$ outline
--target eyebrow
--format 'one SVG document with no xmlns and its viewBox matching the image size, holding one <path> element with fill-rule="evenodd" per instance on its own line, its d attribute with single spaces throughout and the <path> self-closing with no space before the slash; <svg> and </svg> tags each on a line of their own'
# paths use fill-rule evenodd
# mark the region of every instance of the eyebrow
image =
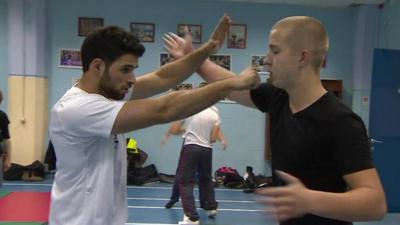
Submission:
<svg viewBox="0 0 400 225">
<path fill-rule="evenodd" d="M 123 68 L 127 68 L 136 69 L 140 66 L 136 65 L 133 65 L 129 64 L 128 65 L 124 65 Z"/>
<path fill-rule="evenodd" d="M 275 49 L 279 47 L 278 46 L 273 44 L 269 44 L 269 48 L 271 49 Z"/>
</svg>

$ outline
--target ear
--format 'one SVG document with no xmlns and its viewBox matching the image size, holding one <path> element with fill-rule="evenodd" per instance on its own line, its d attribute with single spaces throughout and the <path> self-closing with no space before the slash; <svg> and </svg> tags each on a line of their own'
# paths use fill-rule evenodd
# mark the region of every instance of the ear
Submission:
<svg viewBox="0 0 400 225">
<path fill-rule="evenodd" d="M 105 63 L 102 59 L 98 58 L 94 58 L 96 59 L 93 59 L 89 66 L 90 70 L 97 73 L 102 74 L 105 72 L 105 67 L 106 69 Z"/>
<path fill-rule="evenodd" d="M 304 50 L 301 50 L 300 55 L 298 60 L 299 64 L 300 67 L 304 67 L 311 62 L 311 54 L 310 50 L 306 49 L 302 49 Z"/>
</svg>

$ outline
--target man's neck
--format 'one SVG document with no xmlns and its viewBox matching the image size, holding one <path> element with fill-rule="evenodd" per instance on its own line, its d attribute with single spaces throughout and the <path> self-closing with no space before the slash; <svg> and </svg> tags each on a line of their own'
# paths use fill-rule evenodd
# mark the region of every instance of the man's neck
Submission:
<svg viewBox="0 0 400 225">
<path fill-rule="evenodd" d="M 77 85 L 75 86 L 83 90 L 88 93 L 91 93 L 100 94 L 98 90 L 98 87 L 96 79 L 87 72 L 82 75 Z"/>
<path fill-rule="evenodd" d="M 327 92 L 323 86 L 320 80 L 319 75 L 313 74 L 305 79 L 300 80 L 298 84 L 290 90 L 287 90 L 289 97 L 289 105 L 292 113 L 296 113 L 305 109 L 311 105 L 319 99 Z"/>
</svg>

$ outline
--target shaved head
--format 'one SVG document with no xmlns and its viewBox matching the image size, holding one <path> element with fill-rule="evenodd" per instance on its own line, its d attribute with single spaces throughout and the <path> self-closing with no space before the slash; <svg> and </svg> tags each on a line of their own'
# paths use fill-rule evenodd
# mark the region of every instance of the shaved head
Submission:
<svg viewBox="0 0 400 225">
<path fill-rule="evenodd" d="M 327 53 L 329 46 L 329 40 L 327 32 L 323 24 L 319 21 L 314 18 L 306 16 L 291 16 L 283 19 L 277 22 L 272 28 L 271 32 L 278 32 L 283 33 L 284 42 L 289 45 L 292 50 L 297 51 L 301 51 L 304 49 L 308 49 L 312 54 L 312 59 L 311 63 L 315 68 L 319 69 L 322 65 Z"/>
</svg>

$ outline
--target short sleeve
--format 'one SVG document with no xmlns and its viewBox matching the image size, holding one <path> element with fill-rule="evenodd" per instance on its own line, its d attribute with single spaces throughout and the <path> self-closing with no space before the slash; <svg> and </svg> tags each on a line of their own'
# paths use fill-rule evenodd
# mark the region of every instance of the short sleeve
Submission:
<svg viewBox="0 0 400 225">
<path fill-rule="evenodd" d="M 353 113 L 348 114 L 344 115 L 338 120 L 337 120 L 333 126 L 333 139 L 334 144 L 333 155 L 336 162 L 337 168 L 340 173 L 344 175 L 372 168 L 374 167 L 371 152 L 370 144 L 366 129 L 360 117 Z"/>
<path fill-rule="evenodd" d="M 214 126 L 220 126 L 222 122 L 221 123 L 220 114 L 218 108 L 216 106 L 212 106 L 211 110 L 212 109 L 215 113 L 214 121 L 215 120 Z"/>
<path fill-rule="evenodd" d="M 268 112 L 272 111 L 274 106 L 279 101 L 284 100 L 286 100 L 281 98 L 286 98 L 287 100 L 287 93 L 282 89 L 275 87 L 271 84 L 267 83 L 262 83 L 258 88 L 250 90 L 250 96 L 253 102 L 258 109 L 263 112 Z"/>
<path fill-rule="evenodd" d="M 114 123 L 118 113 L 122 107 L 126 103 L 121 101 L 114 101 L 98 95 L 90 97 L 81 99 L 74 102 L 72 104 L 66 105 L 65 109 L 60 112 L 60 119 L 63 126 L 69 132 L 73 135 L 88 137 L 94 136 L 109 137 L 111 133 Z"/>
</svg>

